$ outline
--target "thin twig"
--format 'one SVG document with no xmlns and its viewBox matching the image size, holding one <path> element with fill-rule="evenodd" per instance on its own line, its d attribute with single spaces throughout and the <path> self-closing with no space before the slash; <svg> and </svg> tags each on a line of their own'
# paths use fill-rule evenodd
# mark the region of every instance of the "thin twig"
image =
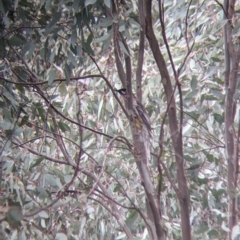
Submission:
<svg viewBox="0 0 240 240">
<path fill-rule="evenodd" d="M 218 0 L 214 0 L 222 9 L 225 15 L 225 18 L 228 19 L 228 15 L 224 7 Z"/>
<path fill-rule="evenodd" d="M 99 181 L 103 174 L 106 162 L 107 156 L 107 152 L 110 150 L 113 143 L 113 142 L 119 138 L 124 138 L 127 142 L 129 146 L 130 144 L 127 139 L 121 136 L 117 136 L 112 139 L 110 141 L 106 150 L 106 154 L 104 155 L 104 159 L 102 164 L 100 173 L 99 173 L 98 177 L 93 186 L 89 192 L 87 196 L 90 196 L 93 191 L 98 184 Z"/>
<path fill-rule="evenodd" d="M 188 53 L 190 49 L 189 48 L 189 43 L 187 33 L 188 35 L 188 16 L 190 7 L 192 3 L 192 0 L 190 0 L 189 4 L 188 5 L 187 11 L 185 19 L 185 37 L 187 45 L 188 51 Z"/>
<path fill-rule="evenodd" d="M 140 27 L 141 27 L 139 30 L 139 44 L 137 64 L 136 75 L 136 92 L 137 98 L 140 103 L 142 103 L 142 72 L 144 56 L 144 52 L 145 34 L 145 18 L 144 9 L 145 5 L 143 0 L 138 0 L 139 10 L 139 15 Z"/>
</svg>

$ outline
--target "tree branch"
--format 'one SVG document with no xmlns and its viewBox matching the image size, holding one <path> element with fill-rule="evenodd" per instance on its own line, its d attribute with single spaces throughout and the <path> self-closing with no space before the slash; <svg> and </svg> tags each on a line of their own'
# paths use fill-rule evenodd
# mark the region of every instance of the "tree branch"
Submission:
<svg viewBox="0 0 240 240">
<path fill-rule="evenodd" d="M 139 34 L 139 41 L 138 58 L 137 62 L 136 79 L 136 92 L 137 98 L 140 103 L 142 103 L 142 71 L 144 56 L 144 52 L 145 34 L 145 20 L 144 1 L 142 0 L 138 0 L 139 12 L 139 16 L 140 26 L 141 28 Z"/>
</svg>

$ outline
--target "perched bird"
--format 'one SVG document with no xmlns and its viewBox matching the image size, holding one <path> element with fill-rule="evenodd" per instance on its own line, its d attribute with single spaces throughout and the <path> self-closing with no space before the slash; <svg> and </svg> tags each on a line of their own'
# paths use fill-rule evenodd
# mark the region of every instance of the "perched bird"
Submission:
<svg viewBox="0 0 240 240">
<path fill-rule="evenodd" d="M 136 125 L 141 125 L 143 124 L 146 128 L 149 134 L 150 137 L 151 135 L 151 126 L 150 122 L 149 117 L 143 105 L 138 101 L 137 100 L 135 96 L 133 94 L 133 103 L 134 113 L 138 116 L 141 121 L 141 123 L 138 123 L 136 120 Z M 127 93 L 126 88 L 121 88 L 123 89 L 115 90 L 116 91 L 123 97 L 126 102 L 127 100 Z"/>
<path fill-rule="evenodd" d="M 144 107 L 137 99 L 133 94 L 132 98 L 133 102 L 133 112 L 128 112 L 132 119 L 132 124 L 133 122 L 136 131 L 137 132 L 133 131 L 133 134 L 137 133 L 139 136 L 138 140 L 144 144 L 144 147 L 145 151 L 140 151 L 143 149 L 137 149 L 145 155 L 141 155 L 144 163 L 148 166 L 149 166 L 150 161 L 151 157 L 150 152 L 151 142 L 150 137 L 151 139 L 151 127 L 149 118 L 147 113 Z M 122 96 L 126 104 L 127 102 L 127 92 L 126 88 L 122 88 L 118 90 L 114 90 L 117 91 Z M 127 108 L 127 103 L 126 106 Z"/>
</svg>

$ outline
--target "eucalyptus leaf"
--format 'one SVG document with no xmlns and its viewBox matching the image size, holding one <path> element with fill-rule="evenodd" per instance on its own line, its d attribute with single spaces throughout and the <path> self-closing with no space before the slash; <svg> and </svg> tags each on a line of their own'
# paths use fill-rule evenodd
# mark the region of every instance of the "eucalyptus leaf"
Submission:
<svg viewBox="0 0 240 240">
<path fill-rule="evenodd" d="M 98 118 L 102 117 L 101 116 L 101 114 L 103 110 L 102 108 L 103 108 L 104 99 L 102 98 L 99 104 L 98 111 Z"/>
<path fill-rule="evenodd" d="M 21 208 L 16 206 L 12 206 L 8 211 L 5 216 L 6 220 L 12 228 L 16 228 L 20 227 L 21 223 L 21 222 L 23 219 L 23 214 Z"/>
<path fill-rule="evenodd" d="M 66 236 L 64 233 L 57 233 L 55 239 L 56 240 L 68 240 L 67 234 Z"/>
<path fill-rule="evenodd" d="M 119 42 L 119 45 L 122 51 L 128 56 L 129 56 L 129 53 L 125 47 L 122 42 Z"/>
<path fill-rule="evenodd" d="M 36 159 L 34 163 L 31 164 L 29 170 L 30 170 L 35 167 L 39 165 L 45 158 L 44 157 L 40 157 Z"/>
<path fill-rule="evenodd" d="M 227 239 L 229 229 L 236 230 L 231 238 L 238 238 L 238 226 L 227 226 L 229 215 L 237 216 L 237 211 L 229 211 L 229 199 L 237 202 L 238 189 L 228 189 L 231 184 L 237 182 L 236 174 L 229 175 L 229 159 L 236 153 L 231 149 L 237 149 L 240 76 L 234 69 L 239 34 L 238 3 L 230 5 L 231 16 L 225 16 L 221 7 L 216 1 L 185 1 L 162 1 L 160 15 L 157 0 L 148 5 L 145 14 L 141 15 L 141 1 L 80 0 L 66 1 L 38 0 L 10 1 L 4 0 L 0 2 L 1 19 L 0 24 L 0 177 L 1 184 L 0 195 L 3 230 L 0 238 L 7 239 L 124 239 L 147 239 L 159 236 L 155 230 L 162 231 L 167 239 L 186 239 L 191 235 L 192 239 Z M 130 114 L 128 119 L 111 91 L 120 88 L 132 89 L 144 107 L 137 111 L 135 97 L 133 103 L 133 111 L 129 110 L 127 95 L 118 95 L 124 107 Z M 145 109 L 151 121 L 151 139 L 148 135 L 141 114 Z M 147 201 L 154 209 L 154 213 L 161 224 L 152 220 L 151 211 L 146 210 Z M 173 185 L 180 188 L 185 209 L 183 209 Z M 226 133 L 234 135 L 233 142 L 226 141 Z M 232 126 L 226 132 L 228 119 Z M 156 209 L 152 202 L 160 203 Z M 235 109 L 237 114 L 228 115 Z M 181 229 L 190 223 L 189 228 Z M 184 177 L 179 176 L 182 169 Z M 164 11 L 164 19 L 160 18 Z M 190 229 L 187 235 L 185 229 Z"/>
<path fill-rule="evenodd" d="M 13 37 L 9 39 L 9 43 L 13 46 L 21 46 L 25 44 L 26 43 L 26 39 L 22 36 L 18 35 L 19 36 L 13 36 Z"/>
<path fill-rule="evenodd" d="M 111 8 L 111 1 L 109 0 L 104 0 L 104 4 L 109 8 Z"/>
<path fill-rule="evenodd" d="M 85 7 L 86 7 L 91 4 L 91 5 L 95 3 L 96 3 L 97 0 L 86 0 L 85 3 Z"/>
<path fill-rule="evenodd" d="M 52 31 L 56 24 L 60 19 L 62 14 L 61 12 L 56 12 L 55 14 L 54 12 L 52 19 L 46 28 L 45 33 L 46 34 L 47 34 Z"/>
<path fill-rule="evenodd" d="M 48 85 L 51 86 L 52 85 L 56 75 L 56 69 L 54 68 L 52 68 L 48 70 L 47 75 Z"/>
</svg>

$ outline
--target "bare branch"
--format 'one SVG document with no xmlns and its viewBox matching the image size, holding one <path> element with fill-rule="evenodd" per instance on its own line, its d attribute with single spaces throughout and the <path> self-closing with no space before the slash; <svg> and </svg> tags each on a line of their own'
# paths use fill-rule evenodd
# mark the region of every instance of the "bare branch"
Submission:
<svg viewBox="0 0 240 240">
<path fill-rule="evenodd" d="M 188 5 L 187 11 L 185 19 L 185 37 L 188 50 L 189 53 L 190 51 L 189 47 L 188 34 L 188 16 L 190 7 L 192 3 L 192 0 L 190 0 L 190 1 Z"/>
<path fill-rule="evenodd" d="M 24 217 L 26 218 L 30 218 L 34 216 L 43 210 L 49 210 L 50 206 L 51 207 L 59 201 L 62 197 L 62 195 L 59 195 L 58 197 L 49 204 L 46 206 L 42 207 L 35 211 L 31 213 L 25 215 Z"/>
<path fill-rule="evenodd" d="M 222 9 L 224 13 L 224 18 L 228 19 L 226 18 L 228 18 L 228 13 L 227 15 L 226 9 L 229 7 L 225 8 L 218 0 L 214 0 Z"/>
<path fill-rule="evenodd" d="M 163 15 L 164 14 L 162 1 L 158 1 L 159 7 L 159 17 L 161 24 L 163 37 L 174 73 L 176 83 L 180 96 L 180 127 L 178 124 L 176 110 L 176 105 L 175 100 L 173 96 L 173 89 L 171 81 L 165 61 L 162 52 L 160 51 L 157 39 L 153 30 L 151 14 L 152 10 L 152 0 L 146 0 L 146 35 L 150 45 L 152 52 L 161 75 L 164 88 L 167 100 L 169 107 L 168 113 L 171 136 L 175 152 L 175 157 L 177 165 L 177 172 L 178 186 L 180 193 L 178 197 L 180 196 L 179 200 L 181 213 L 182 231 L 182 239 L 191 239 L 191 231 L 189 217 L 189 211 L 188 194 L 187 183 L 184 171 L 183 162 L 183 154 L 182 131 L 182 126 L 183 110 L 181 86 L 178 77 L 168 44 L 165 32 L 165 29 Z"/>
<path fill-rule="evenodd" d="M 138 0 L 139 12 L 139 18 L 141 29 L 140 28 L 139 38 L 139 42 L 138 57 L 136 75 L 136 92 L 137 98 L 140 103 L 142 103 L 142 71 L 144 55 L 145 34 L 145 20 L 144 1 L 142 0 Z"/>
<path fill-rule="evenodd" d="M 80 88 L 77 83 L 76 86 L 76 90 L 75 90 L 78 100 L 78 104 L 77 106 L 78 110 L 76 114 L 77 116 L 78 123 L 83 124 L 83 118 L 81 112 L 81 102 L 80 95 L 83 94 L 84 90 L 80 91 Z M 79 134 L 80 146 L 80 150 L 78 154 L 77 162 L 77 166 L 78 170 L 80 168 L 80 164 L 83 153 L 84 152 L 82 148 L 83 140 L 83 128 L 80 126 L 78 126 Z M 74 182 L 74 180 L 77 176 L 79 171 L 75 170 L 74 175 L 70 183 Z"/>
<path fill-rule="evenodd" d="M 118 69 L 118 74 L 120 79 L 123 86 L 126 87 L 126 73 L 125 73 L 121 59 L 120 49 L 119 44 L 119 39 L 118 34 L 119 36 L 118 30 L 118 26 L 117 24 L 113 24 L 113 35 L 114 51 L 115 56 L 117 71 Z"/>
<path fill-rule="evenodd" d="M 179 76 L 181 72 L 181 71 L 185 64 L 187 59 L 191 53 L 195 44 L 194 42 L 191 46 L 191 47 L 188 51 L 183 60 L 181 64 L 177 70 L 177 75 Z"/>
<path fill-rule="evenodd" d="M 108 197 L 110 206 L 112 207 L 112 211 L 111 211 L 114 217 L 115 217 L 119 224 L 122 228 L 126 234 L 128 238 L 131 238 L 132 236 L 130 229 L 127 226 L 125 222 L 122 217 L 122 216 L 115 203 L 112 201 L 113 197 L 110 192 L 106 189 L 104 185 L 99 181 L 98 183 L 98 187 L 102 190 L 102 193 Z M 82 172 L 91 178 L 96 182 L 98 178 L 97 177 L 94 173 L 91 172 L 86 170 L 87 169 L 83 169 Z"/>
<path fill-rule="evenodd" d="M 76 164 L 72 165 L 68 162 L 66 162 L 59 160 L 56 159 L 43 154 L 38 152 L 27 146 L 22 144 L 23 143 L 16 143 L 19 142 L 19 140 L 15 139 L 18 142 L 13 141 L 12 141 L 15 145 L 24 149 L 24 148 L 27 149 L 27 150 L 35 155 L 42 157 L 43 157 L 48 160 L 52 162 L 59 163 L 59 164 L 70 165 L 74 167 L 75 165 Z"/>
</svg>

